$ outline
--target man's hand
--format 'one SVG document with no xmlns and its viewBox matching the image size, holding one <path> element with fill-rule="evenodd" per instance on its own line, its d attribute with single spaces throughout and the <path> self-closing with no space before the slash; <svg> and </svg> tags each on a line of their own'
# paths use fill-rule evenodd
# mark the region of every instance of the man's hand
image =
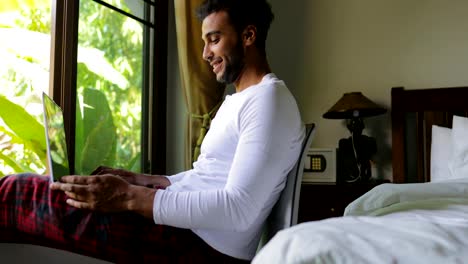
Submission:
<svg viewBox="0 0 468 264">
<path fill-rule="evenodd" d="M 169 180 L 165 177 L 160 175 L 156 175 L 140 174 L 129 171 L 122 169 L 117 169 L 104 166 L 100 166 L 90 174 L 97 175 L 110 174 L 118 176 L 124 179 L 131 184 L 153 188 L 161 189 L 165 189 L 167 187 L 171 184 Z"/>
<path fill-rule="evenodd" d="M 112 212 L 135 211 L 147 217 L 152 217 L 152 207 L 154 196 L 157 190 L 132 185 L 118 176 L 108 174 L 97 176 L 65 176 L 61 178 L 61 182 L 55 182 L 50 185 L 51 190 L 62 190 L 69 198 L 66 202 L 73 207 L 94 210 L 104 212 Z"/>
</svg>

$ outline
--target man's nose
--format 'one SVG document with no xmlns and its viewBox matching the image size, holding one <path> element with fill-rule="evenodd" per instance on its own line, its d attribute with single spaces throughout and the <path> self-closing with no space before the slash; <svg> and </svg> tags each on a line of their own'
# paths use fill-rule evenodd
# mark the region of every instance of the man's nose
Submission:
<svg viewBox="0 0 468 264">
<path fill-rule="evenodd" d="M 203 59 L 209 62 L 212 60 L 213 56 L 213 54 L 207 45 L 206 44 L 203 48 L 203 52 L 202 55 Z"/>
</svg>

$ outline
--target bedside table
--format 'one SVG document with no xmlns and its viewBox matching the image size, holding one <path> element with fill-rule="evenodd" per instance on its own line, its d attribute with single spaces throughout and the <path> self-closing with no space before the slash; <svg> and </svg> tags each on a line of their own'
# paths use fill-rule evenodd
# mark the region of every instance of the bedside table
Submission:
<svg viewBox="0 0 468 264">
<path fill-rule="evenodd" d="M 344 210 L 347 205 L 362 195 L 383 182 L 368 182 L 370 183 L 347 184 L 319 184 L 303 183 L 301 189 L 299 206 L 298 221 L 299 223 L 304 222 L 324 219 L 326 218 L 343 216 Z"/>
</svg>

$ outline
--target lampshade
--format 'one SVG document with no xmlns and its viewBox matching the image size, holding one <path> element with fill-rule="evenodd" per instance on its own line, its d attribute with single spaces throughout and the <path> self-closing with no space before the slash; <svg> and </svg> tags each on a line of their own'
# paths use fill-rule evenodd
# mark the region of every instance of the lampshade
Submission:
<svg viewBox="0 0 468 264">
<path fill-rule="evenodd" d="M 349 93 L 346 93 L 323 115 L 324 118 L 331 119 L 347 119 L 355 117 L 366 117 L 379 115 L 385 113 L 386 109 L 379 106 L 366 97 L 360 92 L 353 92 Z"/>
</svg>

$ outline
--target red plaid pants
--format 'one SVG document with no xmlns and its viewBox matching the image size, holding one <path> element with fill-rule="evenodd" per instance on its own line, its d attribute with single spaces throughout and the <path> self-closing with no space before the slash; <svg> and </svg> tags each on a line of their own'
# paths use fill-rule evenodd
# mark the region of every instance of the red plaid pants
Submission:
<svg viewBox="0 0 468 264">
<path fill-rule="evenodd" d="M 133 213 L 120 213 L 108 214 L 73 208 L 66 204 L 66 195 L 61 191 L 53 191 L 49 189 L 49 177 L 30 174 L 19 174 L 4 177 L 0 179 L 0 242 L 27 243 L 61 249 L 117 263 L 241 263 L 246 261 L 238 260 L 223 254 L 213 249 L 190 230 L 155 224 L 152 220 Z"/>
</svg>

